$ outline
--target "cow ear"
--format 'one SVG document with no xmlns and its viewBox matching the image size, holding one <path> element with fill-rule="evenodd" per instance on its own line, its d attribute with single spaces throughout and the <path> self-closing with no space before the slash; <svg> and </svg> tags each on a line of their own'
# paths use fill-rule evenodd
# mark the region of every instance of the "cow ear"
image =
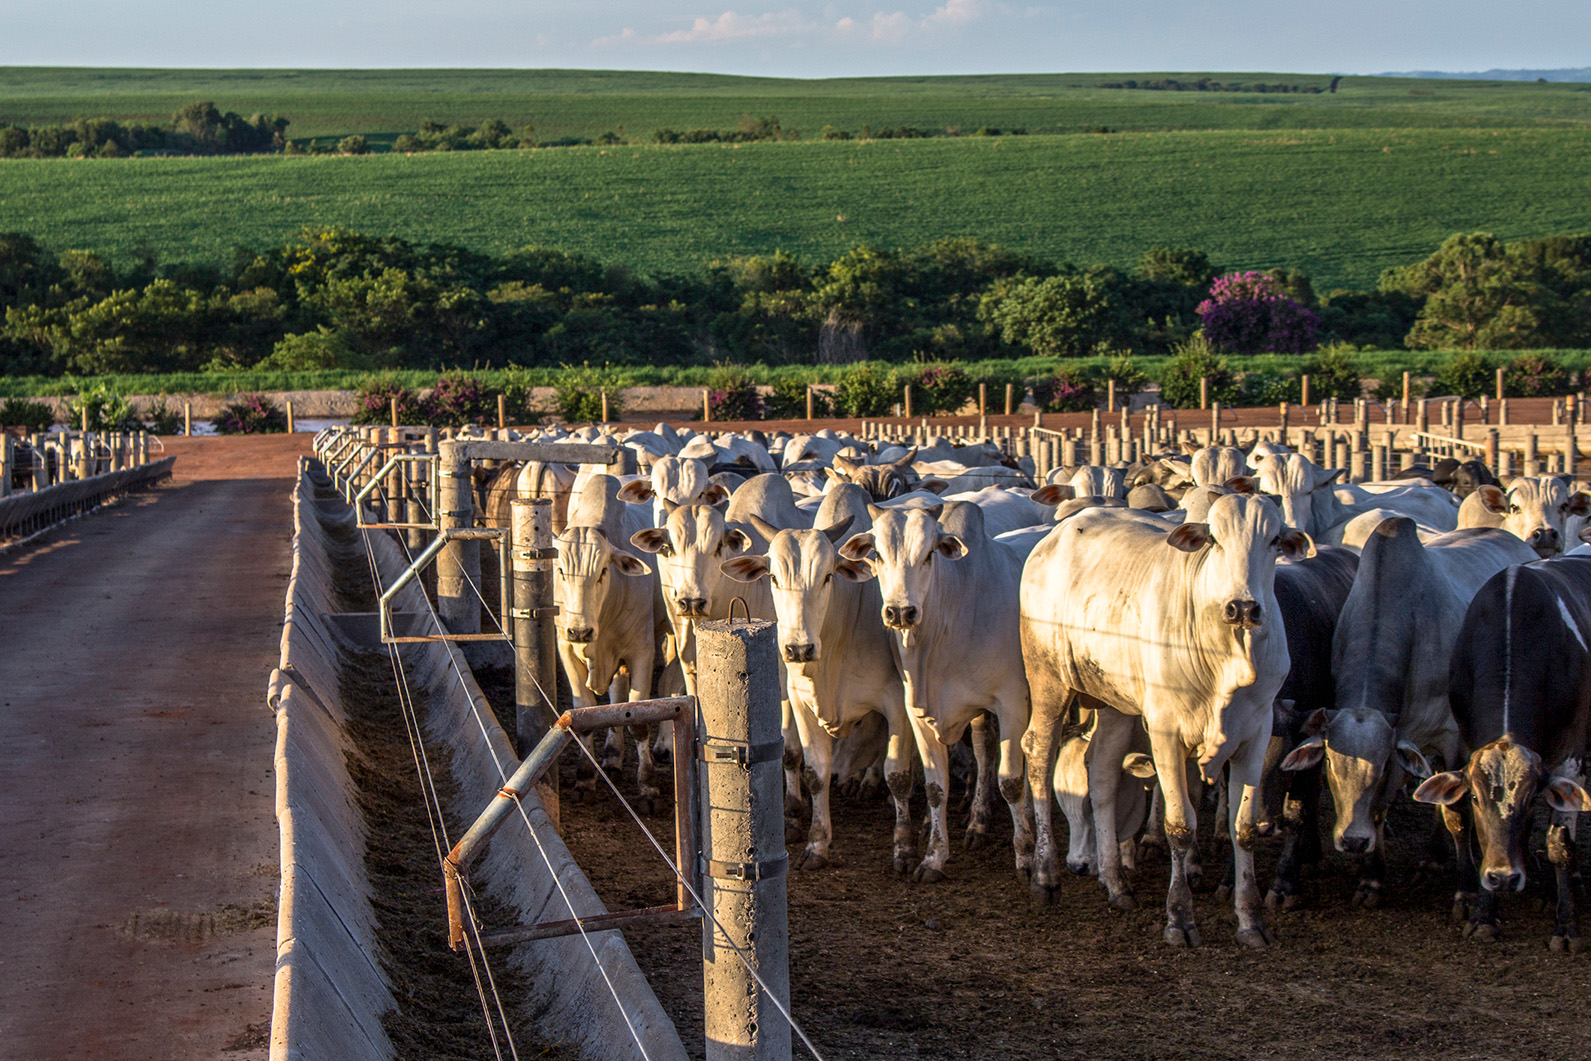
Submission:
<svg viewBox="0 0 1591 1061">
<path fill-rule="evenodd" d="M 940 555 L 948 559 L 956 560 L 966 555 L 967 549 L 962 540 L 955 535 L 942 534 L 935 548 Z"/>
<path fill-rule="evenodd" d="M 620 488 L 617 494 L 618 498 L 629 503 L 640 504 L 651 502 L 654 494 L 651 484 L 647 479 L 637 479 L 626 483 Z"/>
<path fill-rule="evenodd" d="M 752 583 L 768 575 L 770 571 L 769 557 L 762 555 L 746 555 L 732 558 L 720 564 L 720 570 L 728 577 L 738 582 Z"/>
<path fill-rule="evenodd" d="M 1323 733 L 1327 727 L 1328 717 L 1326 709 L 1322 708 L 1317 708 L 1307 717 L 1303 725 L 1303 732 L 1312 735 Z"/>
<path fill-rule="evenodd" d="M 831 466 L 824 469 L 825 476 L 837 483 L 844 483 L 850 481 L 845 474 L 836 468 Z"/>
<path fill-rule="evenodd" d="M 949 483 L 940 479 L 930 478 L 928 479 L 923 479 L 914 484 L 914 489 L 922 490 L 938 494 L 948 487 Z"/>
<path fill-rule="evenodd" d="M 1424 781 L 1413 793 L 1413 799 L 1418 802 L 1439 805 L 1451 805 L 1459 801 L 1468 790 L 1468 782 L 1462 774 L 1452 771 L 1435 774 Z"/>
<path fill-rule="evenodd" d="M 726 530 L 724 537 L 724 542 L 728 547 L 737 552 L 749 552 L 754 546 L 753 541 L 746 531 L 738 526 L 730 525 Z"/>
<path fill-rule="evenodd" d="M 1317 468 L 1314 477 L 1314 490 L 1326 487 L 1345 474 L 1348 469 L 1333 469 Z"/>
<path fill-rule="evenodd" d="M 940 518 L 945 507 L 944 502 L 934 505 L 925 507 L 920 510 L 927 514 L 930 518 L 936 521 Z"/>
<path fill-rule="evenodd" d="M 630 576 L 643 576 L 651 573 L 652 568 L 642 560 L 626 552 L 614 550 L 612 556 L 612 563 L 620 573 Z"/>
<path fill-rule="evenodd" d="M 1188 439 L 1184 439 L 1182 443 L 1182 448 L 1184 453 L 1191 456 L 1201 451 L 1204 447 L 1195 441 Z"/>
<path fill-rule="evenodd" d="M 855 583 L 863 583 L 871 580 L 874 576 L 870 566 L 866 561 L 851 561 L 842 559 L 836 563 L 836 570 L 843 578 Z"/>
<path fill-rule="evenodd" d="M 1417 746 L 1407 740 L 1398 740 L 1395 751 L 1400 765 L 1405 772 L 1417 778 L 1423 779 L 1431 777 L 1433 773 L 1432 768 Z"/>
<path fill-rule="evenodd" d="M 837 454 L 833 457 L 828 473 L 839 481 L 849 482 L 858 470 L 858 464 L 841 455 Z"/>
<path fill-rule="evenodd" d="M 1283 555 L 1290 560 L 1303 560 L 1317 555 L 1313 540 L 1307 533 L 1295 528 L 1284 528 L 1278 537 L 1278 545 Z"/>
<path fill-rule="evenodd" d="M 1185 552 L 1195 552 L 1209 544 L 1213 540 L 1207 523 L 1185 523 L 1170 532 L 1166 540 L 1168 545 Z"/>
<path fill-rule="evenodd" d="M 647 528 L 636 532 L 632 535 L 630 541 L 636 548 L 648 553 L 661 553 L 670 547 L 666 530 L 659 528 Z"/>
<path fill-rule="evenodd" d="M 1591 811 L 1591 798 L 1581 786 L 1568 778 L 1557 777 L 1552 779 L 1545 787 L 1544 794 L 1546 801 L 1555 811 L 1566 812 L 1580 812 Z"/>
<path fill-rule="evenodd" d="M 1075 492 L 1070 485 L 1052 483 L 1038 489 L 1031 496 L 1031 500 L 1037 503 L 1048 506 L 1054 506 L 1075 497 Z"/>
<path fill-rule="evenodd" d="M 1222 484 L 1225 488 L 1237 494 L 1252 495 L 1258 492 L 1258 483 L 1255 478 L 1245 475 L 1238 475 L 1230 478 Z"/>
<path fill-rule="evenodd" d="M 1122 766 L 1123 771 L 1129 775 L 1144 779 L 1155 776 L 1156 772 L 1153 760 L 1149 755 L 1141 752 L 1129 753 L 1124 759 Z"/>
<path fill-rule="evenodd" d="M 698 496 L 700 503 L 708 505 L 716 505 L 728 500 L 730 495 L 728 490 L 720 483 L 709 483 Z"/>
<path fill-rule="evenodd" d="M 874 539 L 871 532 L 860 532 L 849 539 L 838 550 L 840 556 L 846 560 L 859 561 L 867 558 L 874 551 Z"/>
<path fill-rule="evenodd" d="M 1496 486 L 1486 485 L 1478 488 L 1475 492 L 1479 498 L 1481 504 L 1487 511 L 1501 515 L 1507 514 L 1509 507 L 1509 503 L 1503 490 Z"/>
<path fill-rule="evenodd" d="M 1566 510 L 1569 515 L 1584 516 L 1591 514 L 1591 495 L 1583 491 L 1577 491 L 1569 496 Z"/>
<path fill-rule="evenodd" d="M 1279 764 L 1279 769 L 1286 771 L 1301 771 L 1318 765 L 1324 757 L 1325 749 L 1325 740 L 1322 736 L 1316 735 L 1303 742 L 1290 752 Z"/>
</svg>

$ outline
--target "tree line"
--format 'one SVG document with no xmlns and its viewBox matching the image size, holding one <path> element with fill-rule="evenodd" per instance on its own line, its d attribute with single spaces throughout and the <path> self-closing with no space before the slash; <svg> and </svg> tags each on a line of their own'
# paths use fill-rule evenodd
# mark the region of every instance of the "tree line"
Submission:
<svg viewBox="0 0 1591 1061">
<path fill-rule="evenodd" d="M 0 234 L 0 375 L 92 375 L 194 371 L 441 368 L 448 366 L 545 366 L 578 362 L 619 365 L 799 364 L 997 360 L 1026 356 L 1161 355 L 1197 336 L 1222 353 L 1302 353 L 1331 342 L 1378 349 L 1506 349 L 1591 347 L 1591 234 L 1504 242 L 1484 233 L 1454 235 L 1426 259 L 1385 273 L 1374 291 L 1335 290 L 1321 297 L 1298 270 L 1221 272 L 1201 250 L 1153 248 L 1130 269 L 1056 262 L 971 239 L 947 239 L 912 249 L 855 248 L 831 261 L 810 263 L 785 252 L 718 259 L 692 274 L 644 276 L 620 264 L 537 246 L 496 257 L 459 247 L 319 227 L 265 249 L 240 249 L 230 263 L 112 262 L 88 250 L 53 251 L 25 233 Z"/>
<path fill-rule="evenodd" d="M 34 126 L 0 125 L 0 158 L 125 157 L 140 153 L 199 155 L 256 154 L 281 151 L 287 143 L 285 131 L 290 121 L 275 115 L 256 114 L 246 118 L 234 112 L 221 112 L 212 102 L 204 101 L 183 106 L 166 123 L 124 123 L 108 118 L 77 118 L 66 124 Z"/>
</svg>

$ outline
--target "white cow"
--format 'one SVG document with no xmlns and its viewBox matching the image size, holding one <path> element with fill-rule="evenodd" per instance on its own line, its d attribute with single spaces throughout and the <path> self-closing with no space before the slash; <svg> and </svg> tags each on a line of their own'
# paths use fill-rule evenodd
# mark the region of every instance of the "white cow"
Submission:
<svg viewBox="0 0 1591 1061">
<path fill-rule="evenodd" d="M 1024 743 L 1037 822 L 1032 888 L 1041 900 L 1051 901 L 1060 879 L 1047 798 L 1060 719 L 1076 697 L 1099 711 L 1089 785 L 1098 836 L 1100 878 L 1114 907 L 1136 906 L 1122 875 L 1116 821 L 1120 768 L 1139 717 L 1147 730 L 1165 801 L 1165 831 L 1173 853 L 1165 938 L 1177 947 L 1199 944 L 1188 879 L 1188 857 L 1195 847 L 1195 819 L 1185 774 L 1187 758 L 1197 756 L 1202 775 L 1213 780 L 1230 763 L 1232 789 L 1243 794 L 1230 805 L 1239 941 L 1258 947 L 1271 942 L 1255 880 L 1252 848 L 1259 831 L 1257 798 L 1276 696 L 1289 670 L 1288 648 L 1273 586 L 1278 556 L 1302 557 L 1314 551 L 1307 534 L 1284 527 L 1274 504 L 1265 499 L 1234 493 L 1214 500 L 1205 522 L 1176 526 L 1132 510 L 1089 510 L 1070 518 L 1033 550 L 1023 571 L 1020 596 L 1022 652 L 1035 707 Z"/>
<path fill-rule="evenodd" d="M 1584 517 L 1591 513 L 1591 496 L 1582 491 L 1571 492 L 1563 479 L 1553 476 L 1514 478 L 1505 489 L 1497 486 L 1482 486 L 1462 500 L 1458 516 L 1458 527 L 1499 527 L 1524 540 L 1543 560 L 1558 555 L 1571 540 L 1566 524 L 1574 517 Z"/>
<path fill-rule="evenodd" d="M 669 631 L 656 577 L 648 565 L 619 546 L 645 526 L 644 510 L 617 500 L 618 481 L 609 475 L 592 479 L 572 506 L 576 516 L 556 538 L 558 559 L 554 574 L 554 594 L 560 605 L 557 625 L 559 655 L 576 707 L 592 706 L 608 691 L 613 703 L 649 699 L 659 640 Z M 651 746 L 644 735 L 638 735 L 640 805 L 647 814 L 658 797 Z M 621 769 L 624 750 L 623 729 L 610 729 L 603 767 Z"/>
<path fill-rule="evenodd" d="M 907 873 L 912 850 L 909 804 L 913 778 L 903 684 L 889 661 L 891 640 L 880 619 L 880 595 L 870 573 L 838 555 L 835 548 L 854 524 L 851 516 L 824 530 L 780 530 L 752 515 L 751 522 L 770 542 L 767 555 L 742 555 L 722 562 L 723 573 L 742 583 L 766 579 L 771 587 L 786 675 L 786 689 L 799 733 L 804 762 L 803 777 L 811 797 L 812 819 L 805 848 L 795 863 L 796 868 L 817 869 L 827 863 L 832 834 L 829 803 L 836 740 L 846 737 L 860 720 L 872 713 L 883 715 L 889 731 L 885 775 L 896 809 L 893 862 L 896 873 Z"/>
<path fill-rule="evenodd" d="M 1031 859 L 1031 811 L 1026 803 L 1020 737 L 1027 724 L 1028 702 L 1016 639 L 1015 592 L 1021 569 L 1020 549 L 993 540 L 985 533 L 982 511 L 975 505 L 954 502 L 942 510 L 868 508 L 873 530 L 853 536 L 839 551 L 847 560 L 864 561 L 880 581 L 883 622 L 893 633 L 892 645 L 924 771 L 930 818 L 929 845 L 913 879 L 924 882 L 942 880 L 949 851 L 946 799 L 949 775 L 949 748 L 985 710 L 996 717 L 999 727 L 998 789 L 1011 808 L 1017 872 L 1026 873 Z M 968 833 L 969 846 L 979 845 L 987 831 L 989 769 L 980 768 Z M 975 753 L 985 756 L 983 740 L 975 739 Z"/>
<path fill-rule="evenodd" d="M 1427 527 L 1443 532 L 1457 528 L 1458 500 L 1445 490 L 1416 486 L 1374 494 L 1357 487 L 1333 487 L 1343 469 L 1322 469 L 1300 454 L 1271 455 L 1259 463 L 1258 474 L 1260 490 L 1279 499 L 1285 525 L 1299 529 L 1325 544 L 1341 544 L 1349 521 L 1372 509 L 1382 508 L 1393 514 L 1408 516 Z"/>
</svg>

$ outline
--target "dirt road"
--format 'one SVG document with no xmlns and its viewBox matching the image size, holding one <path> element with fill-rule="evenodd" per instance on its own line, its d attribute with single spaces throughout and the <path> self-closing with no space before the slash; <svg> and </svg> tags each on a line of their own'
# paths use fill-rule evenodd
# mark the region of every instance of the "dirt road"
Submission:
<svg viewBox="0 0 1591 1061">
<path fill-rule="evenodd" d="M 20 1059 L 265 1058 L 274 964 L 277 835 L 273 811 L 273 720 L 264 702 L 265 683 L 276 657 L 289 559 L 291 486 L 296 456 L 309 451 L 310 435 L 253 439 L 174 439 L 167 446 L 177 457 L 174 482 L 55 531 L 26 550 L 0 558 L 0 603 L 5 618 L 0 663 L 0 850 L 7 851 L 0 887 L 0 1057 Z"/>
</svg>

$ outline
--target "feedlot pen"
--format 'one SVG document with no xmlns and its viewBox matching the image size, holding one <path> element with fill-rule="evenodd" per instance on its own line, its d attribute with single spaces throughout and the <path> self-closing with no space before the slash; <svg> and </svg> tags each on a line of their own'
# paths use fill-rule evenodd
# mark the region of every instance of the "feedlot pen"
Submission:
<svg viewBox="0 0 1591 1061">
<path fill-rule="evenodd" d="M 1469 942 L 1450 919 L 1451 875 L 1414 883 L 1431 811 L 1402 798 L 1389 817 L 1388 887 L 1379 910 L 1353 909 L 1358 863 L 1329 849 L 1318 873 L 1305 877 L 1303 909 L 1268 914 L 1279 942 L 1261 953 L 1237 944 L 1231 903 L 1214 898 L 1230 844 L 1213 839 L 1213 809 L 1201 806 L 1200 839 L 1206 878 L 1194 899 L 1205 946 L 1188 952 L 1161 943 L 1168 866 L 1164 855 L 1149 855 L 1133 880 L 1140 909 L 1123 914 L 1110 909 L 1095 879 L 1067 876 L 1055 906 L 1039 909 L 1013 871 L 1009 819 L 995 815 L 986 847 L 963 851 L 957 833 L 966 815 L 952 813 L 954 849 L 944 882 L 919 886 L 890 873 L 893 812 L 888 800 L 843 795 L 833 791 L 834 861 L 821 870 L 788 873 L 792 1013 L 827 1059 L 1180 1058 L 1570 1058 L 1583 1053 L 1591 1033 L 1591 957 L 1549 953 L 1552 908 L 1537 909 L 1541 881 L 1534 871 L 1526 892 L 1503 900 L 1503 940 L 1488 945 Z M 561 821 L 568 846 L 610 909 L 669 902 L 673 879 L 640 851 L 636 829 L 610 792 L 582 805 L 570 801 L 573 761 L 568 760 Z M 692 1056 L 702 1056 L 702 984 L 699 931 L 693 927 L 631 928 L 624 935 Z M 1268 886 L 1280 845 L 1263 841 L 1256 856 L 1262 887 Z M 503 703 L 501 678 L 480 674 L 492 702 Z M 661 827 L 673 813 L 666 793 L 652 820 Z M 927 813 L 920 783 L 914 795 L 913 822 Z M 620 791 L 633 785 L 633 747 Z"/>
</svg>

